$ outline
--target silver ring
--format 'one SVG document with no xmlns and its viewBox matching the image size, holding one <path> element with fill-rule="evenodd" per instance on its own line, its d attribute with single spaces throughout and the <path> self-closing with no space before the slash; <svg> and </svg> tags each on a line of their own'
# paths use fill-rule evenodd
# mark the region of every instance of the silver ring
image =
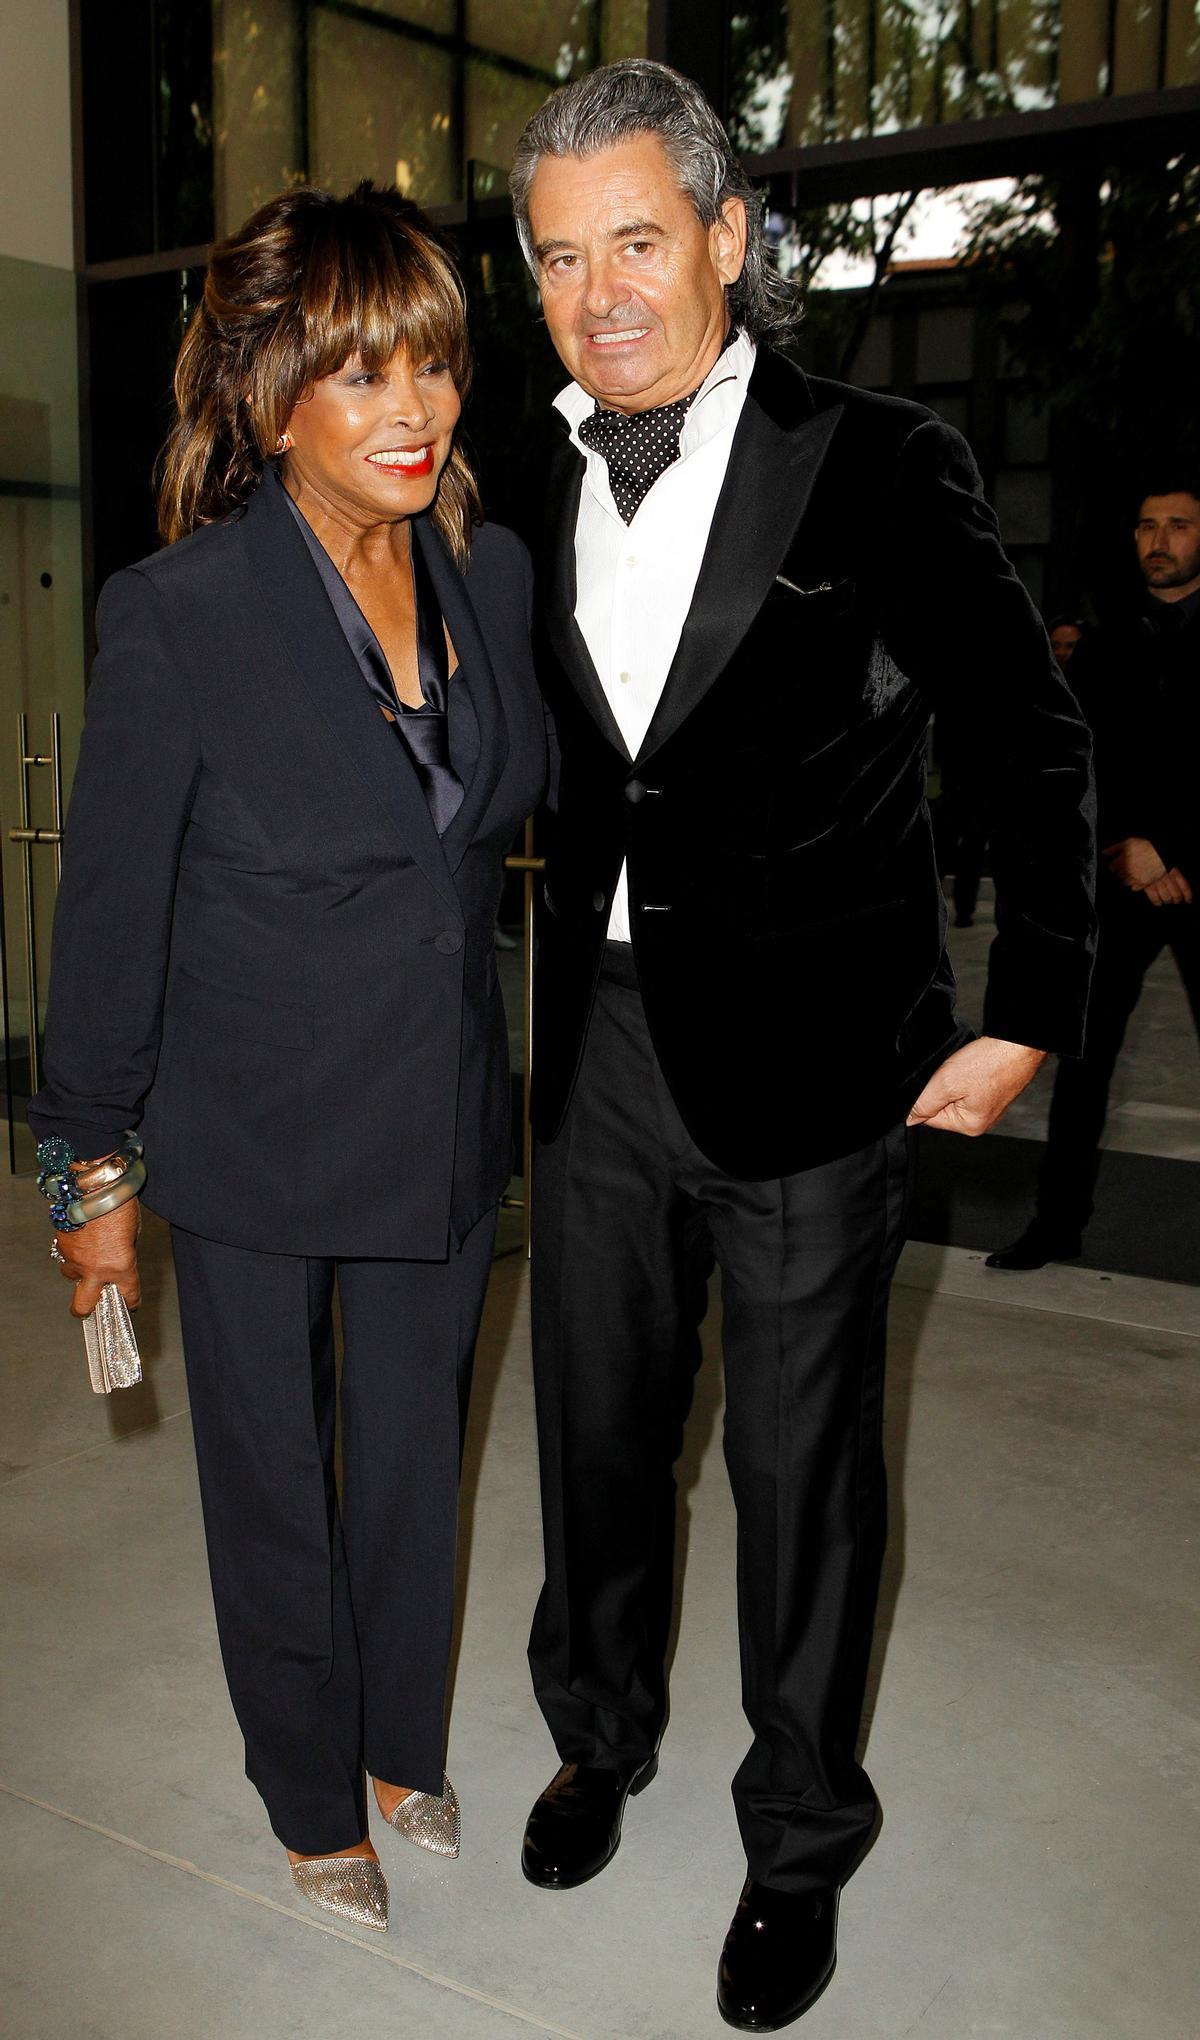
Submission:
<svg viewBox="0 0 1200 2040">
<path fill-rule="evenodd" d="M 61 1265 L 65 1265 L 65 1257 L 61 1251 L 58 1244 L 57 1239 L 52 1241 L 49 1249 L 49 1253 L 52 1260 Z"/>
</svg>

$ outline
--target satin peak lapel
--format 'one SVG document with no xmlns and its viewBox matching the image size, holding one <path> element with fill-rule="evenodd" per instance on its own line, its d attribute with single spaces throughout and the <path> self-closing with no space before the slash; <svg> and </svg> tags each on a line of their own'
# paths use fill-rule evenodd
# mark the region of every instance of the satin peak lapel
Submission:
<svg viewBox="0 0 1200 2040">
<path fill-rule="evenodd" d="M 270 616 L 309 698 L 346 750 L 361 777 L 400 834 L 405 848 L 457 918 L 461 912 L 450 870 L 412 762 L 372 698 L 277 479 L 269 472 L 248 505 L 240 526 L 251 566 L 262 592 L 265 613 Z"/>
<path fill-rule="evenodd" d="M 585 468 L 582 458 L 568 442 L 558 447 L 548 495 L 546 555 L 550 570 L 545 624 L 550 643 L 567 677 L 587 707 L 607 741 L 625 758 L 632 758 L 615 719 L 574 613 L 577 595 L 575 532 Z"/>
<path fill-rule="evenodd" d="M 413 539 L 421 548 L 461 670 L 449 685 L 467 685 L 479 724 L 480 754 L 462 802 L 440 842 L 450 870 L 457 869 L 497 787 L 508 759 L 508 724 L 491 658 L 469 592 L 469 585 L 452 558 L 448 546 L 427 516 L 413 520 Z"/>
<path fill-rule="evenodd" d="M 807 508 L 815 481 L 844 408 L 839 405 L 813 415 L 810 407 L 800 421 L 783 425 L 756 400 L 753 379 L 737 430 L 690 609 L 667 681 L 638 755 L 638 763 L 658 749 L 684 721 L 726 667 L 765 601 Z"/>
</svg>

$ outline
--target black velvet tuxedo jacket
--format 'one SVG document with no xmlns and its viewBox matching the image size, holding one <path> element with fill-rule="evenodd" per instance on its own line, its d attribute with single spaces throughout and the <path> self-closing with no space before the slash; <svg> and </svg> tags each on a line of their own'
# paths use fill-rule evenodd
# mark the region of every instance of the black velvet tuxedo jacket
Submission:
<svg viewBox="0 0 1200 2040">
<path fill-rule="evenodd" d="M 427 518 L 413 524 L 443 609 L 479 727 L 480 755 L 460 809 L 439 841 L 409 754 L 372 699 L 282 491 L 269 476 L 240 516 L 203 530 L 109 581 L 97 612 L 100 645 L 69 816 L 53 954 L 43 1087 L 29 1114 L 36 1133 L 63 1132 L 84 1156 L 109 1150 L 125 1125 L 143 1128 L 151 1207 L 187 1230 L 237 1246 L 296 1255 L 438 1257 L 502 1194 L 510 1167 L 507 1033 L 494 962 L 494 921 L 505 849 L 544 789 L 547 737 L 529 649 L 530 564 L 519 539 L 496 526 L 478 530 L 464 575 Z"/>
<path fill-rule="evenodd" d="M 567 441 L 556 452 L 550 480 L 538 667 L 557 731 L 559 784 L 540 938 L 534 1113 L 542 1139 L 561 1126 L 583 1049 L 615 885 L 627 858 L 633 945 L 649 1027 L 668 1086 L 694 1141 L 725 1172 L 748 1179 L 784 1175 L 861 1147 L 901 1120 L 931 1072 L 970 1032 L 956 1020 L 942 897 L 925 798 L 925 738 L 931 711 L 951 705 L 990 815 L 998 907 L 985 1016 L 986 1032 L 1061 1053 L 1080 1052 L 1093 934 L 1094 831 L 1088 732 L 1052 657 L 1037 613 L 1004 554 L 966 442 L 924 407 L 817 380 L 760 348 L 692 603 L 665 688 L 637 758 L 629 756 L 576 623 L 574 534 L 584 462 Z"/>
</svg>

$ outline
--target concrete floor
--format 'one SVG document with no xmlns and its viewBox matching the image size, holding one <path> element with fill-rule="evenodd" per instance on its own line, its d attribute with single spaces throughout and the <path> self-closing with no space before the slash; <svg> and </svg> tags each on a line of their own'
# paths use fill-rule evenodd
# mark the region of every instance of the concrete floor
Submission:
<svg viewBox="0 0 1200 2040">
<path fill-rule="evenodd" d="M 1200 1066 L 1195 1032 L 1175 961 L 1166 949 L 1149 969 L 1114 1077 L 1104 1138 L 1105 1148 L 1200 1162 Z M 981 1023 L 988 951 L 995 932 L 992 880 L 984 879 L 972 929 L 949 929 L 949 945 L 958 980 L 960 1009 L 973 1025 Z M 1052 1058 L 1004 1117 L 1002 1134 L 1043 1140 L 1056 1063 Z"/>
<path fill-rule="evenodd" d="M 727 1783 L 747 1742 L 737 1691 L 733 1596 L 734 1525 L 719 1449 L 720 1375 L 705 1370 L 684 1468 L 688 1552 L 669 1732 L 659 1782 L 630 1808 L 621 1853 L 603 1877 L 576 1894 L 541 1895 L 520 1879 L 517 1854 L 526 1809 L 555 1763 L 528 1689 L 522 1646 L 540 1575 L 524 1262 L 517 1253 L 498 1261 L 485 1327 L 468 1462 L 462 1636 L 448 1760 L 465 1808 L 463 1857 L 447 1865 L 377 1833 L 393 1900 L 387 1938 L 338 1931 L 294 1898 L 282 1857 L 246 1780 L 220 1672 L 208 1593 L 175 1312 L 161 1226 L 147 1225 L 146 1384 L 102 1402 L 87 1391 L 82 1347 L 45 1254 L 45 1218 L 28 1182 L 0 1179 L 5 1437 L 0 1509 L 6 1635 L 0 1732 L 0 2016 L 8 2040 L 266 2040 L 382 2032 L 470 2039 L 531 2031 L 596 2040 L 690 2040 L 723 2032 L 712 2001 L 715 1959 L 743 1874 Z M 1064 1269 L 1005 1282 L 1002 1302 L 975 1256 L 910 1246 L 894 1301 L 889 1436 L 896 1518 L 875 1669 L 869 1761 L 886 1809 L 882 1836 L 843 1899 L 839 1975 L 801 2029 L 813 2039 L 1183 2040 L 1198 2033 L 1195 1421 L 1200 1413 L 1200 1313 L 1195 1292 Z"/>
</svg>

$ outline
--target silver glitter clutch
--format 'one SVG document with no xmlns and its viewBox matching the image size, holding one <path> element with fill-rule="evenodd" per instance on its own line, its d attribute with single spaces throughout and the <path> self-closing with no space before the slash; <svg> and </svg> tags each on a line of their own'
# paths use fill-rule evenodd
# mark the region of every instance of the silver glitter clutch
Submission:
<svg viewBox="0 0 1200 2040">
<path fill-rule="evenodd" d="M 115 1284 L 104 1286 L 94 1311 L 82 1320 L 86 1354 L 92 1390 L 98 1394 L 106 1394 L 115 1389 L 131 1386 L 143 1379 L 140 1355 L 127 1306 Z"/>
</svg>

